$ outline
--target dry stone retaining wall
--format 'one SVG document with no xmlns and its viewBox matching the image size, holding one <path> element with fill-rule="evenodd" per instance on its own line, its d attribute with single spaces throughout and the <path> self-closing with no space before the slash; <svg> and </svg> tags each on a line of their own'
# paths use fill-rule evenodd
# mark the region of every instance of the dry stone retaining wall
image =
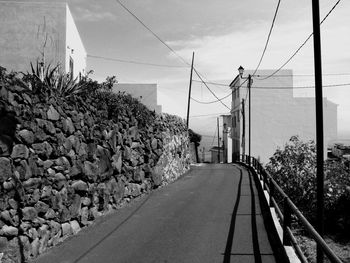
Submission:
<svg viewBox="0 0 350 263">
<path fill-rule="evenodd" d="M 136 118 L 126 109 L 124 114 L 116 121 L 107 118 L 108 113 L 100 109 L 91 101 L 84 101 L 78 97 L 66 101 L 56 97 L 41 98 L 32 95 L 19 86 L 0 83 L 0 100 L 1 104 L 0 129 L 0 262 L 15 262 L 34 257 L 62 241 L 69 236 L 78 233 L 82 227 L 90 225 L 97 217 L 116 208 L 120 203 L 130 200 L 159 186 L 173 181 L 188 170 L 190 160 L 188 135 L 183 121 L 176 117 L 168 115 L 154 115 L 153 122 L 141 126 Z M 17 127 L 13 124 L 18 121 Z"/>
</svg>

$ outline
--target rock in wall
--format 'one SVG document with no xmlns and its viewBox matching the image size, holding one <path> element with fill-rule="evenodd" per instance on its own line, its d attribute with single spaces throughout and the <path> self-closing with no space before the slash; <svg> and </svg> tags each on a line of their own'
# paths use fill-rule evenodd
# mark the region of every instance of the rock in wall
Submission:
<svg viewBox="0 0 350 263">
<path fill-rule="evenodd" d="M 153 123 L 141 124 L 127 108 L 115 119 L 108 118 L 108 112 L 91 101 L 75 96 L 65 99 L 59 97 L 34 95 L 19 85 L 9 84 L 0 80 L 0 257 L 5 262 L 15 262 L 34 257 L 62 241 L 69 236 L 78 233 L 81 228 L 89 225 L 99 216 L 116 208 L 120 203 L 148 192 L 155 188 L 173 181 L 189 169 L 190 158 L 188 136 L 184 122 L 177 117 L 168 115 L 158 115 L 149 111 Z"/>
</svg>

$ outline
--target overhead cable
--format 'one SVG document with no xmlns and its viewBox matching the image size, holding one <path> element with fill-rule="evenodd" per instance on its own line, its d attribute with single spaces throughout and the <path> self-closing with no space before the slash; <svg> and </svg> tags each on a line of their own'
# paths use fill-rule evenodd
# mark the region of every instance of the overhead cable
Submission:
<svg viewBox="0 0 350 263">
<path fill-rule="evenodd" d="M 278 90 L 289 89 L 312 89 L 316 87 L 314 86 L 298 86 L 292 87 L 294 86 L 277 87 L 269 87 L 255 86 L 250 88 L 255 89 L 274 89 Z M 340 84 L 336 84 L 322 85 L 323 88 L 333 87 L 337 87 L 350 86 L 350 83 L 342 83 Z"/>
<path fill-rule="evenodd" d="M 219 83 L 215 82 L 205 81 L 205 83 L 217 86 L 231 87 L 227 84 Z M 197 82 L 202 83 L 202 81 L 198 80 L 192 80 L 193 82 Z"/>
<path fill-rule="evenodd" d="M 200 74 L 198 72 L 194 67 L 193 69 L 196 74 L 201 80 L 202 82 L 206 87 L 219 102 L 228 109 L 231 110 L 231 108 L 230 108 L 224 103 L 223 103 L 221 99 L 217 97 L 217 96 L 208 86 L 204 81 Z"/>
<path fill-rule="evenodd" d="M 174 54 L 185 64 L 190 67 L 191 65 L 181 56 L 164 41 L 151 29 L 143 22 L 130 10 L 119 0 L 116 0 L 117 3 L 121 6 L 131 15 L 145 28 L 155 37 L 165 46 Z"/>
<path fill-rule="evenodd" d="M 231 93 L 230 93 L 224 97 L 218 99 L 213 101 L 201 101 L 196 99 L 192 97 L 190 98 L 193 100 L 198 103 L 203 104 L 209 104 L 218 103 L 218 102 L 227 98 L 233 94 Z"/>
<path fill-rule="evenodd" d="M 230 93 L 221 98 L 216 98 L 218 99 L 213 101 L 207 102 L 203 102 L 195 99 L 191 97 L 191 99 L 192 99 L 198 103 L 205 104 L 211 104 L 219 102 L 222 100 L 223 100 L 232 95 L 232 90 Z M 217 86 L 223 86 L 230 87 L 230 88 L 232 87 L 226 84 L 217 83 L 213 82 L 209 82 L 194 80 L 191 81 L 199 82 L 205 84 L 211 84 Z M 238 87 L 234 87 L 234 90 L 236 90 L 243 86 L 247 80 L 247 79 L 241 83 Z"/>
<path fill-rule="evenodd" d="M 274 75 L 273 77 L 277 78 L 280 77 L 313 77 L 316 75 L 312 74 L 283 74 L 279 75 Z M 322 76 L 350 76 L 350 74 L 348 73 L 324 73 L 326 74 L 322 74 Z M 269 76 L 269 75 L 256 74 L 255 77 L 262 77 Z M 224 85 L 226 84 L 221 84 Z"/>
<path fill-rule="evenodd" d="M 264 80 L 269 78 L 273 76 L 278 72 L 291 61 L 294 57 L 303 47 L 313 35 L 313 31 L 292 55 L 288 60 L 284 63 L 275 71 L 271 74 L 266 77 L 260 79 Z M 323 23 L 336 7 L 339 3 L 342 0 L 338 0 L 332 8 L 323 19 L 320 23 L 320 26 Z"/>
<path fill-rule="evenodd" d="M 194 115 L 190 116 L 191 118 L 202 117 L 215 116 L 222 115 L 226 115 L 230 113 L 214 113 L 212 114 L 208 114 L 198 115 Z"/>
<path fill-rule="evenodd" d="M 174 54 L 185 64 L 190 67 L 191 67 L 191 64 L 189 63 L 173 49 L 164 41 L 149 27 L 143 22 L 130 10 L 119 0 L 116 0 L 116 2 L 138 21 L 141 25 L 145 28 L 155 37 L 165 46 Z M 194 66 L 193 69 L 197 75 L 202 81 L 207 88 L 213 95 L 216 99 L 217 98 L 220 103 L 230 110 L 230 108 L 219 99 L 216 95 L 207 85 Z"/>
<path fill-rule="evenodd" d="M 281 0 L 279 0 L 276 8 L 275 11 L 271 26 L 269 32 L 264 48 L 258 64 L 253 74 L 251 75 L 255 76 L 254 75 L 257 71 L 260 66 L 264 56 L 269 42 L 273 27 L 274 27 L 275 22 L 279 8 Z"/>
<path fill-rule="evenodd" d="M 315 88 L 315 86 L 285 86 L 277 87 L 259 86 L 252 86 L 251 89 L 300 89 L 311 88 Z M 329 87 L 334 87 L 349 86 L 350 84 L 350 83 L 341 83 L 337 84 L 332 84 L 324 85 L 322 86 L 326 88 Z M 216 85 L 220 85 L 224 86 L 225 84 L 228 88 L 230 86 L 226 84 L 216 83 L 215 84 Z M 225 96 L 226 97 L 221 98 L 221 100 L 226 98 L 231 95 L 231 93 Z M 204 83 L 211 84 L 215 85 L 214 84 L 213 82 L 206 82 Z M 202 82 L 202 81 L 192 80 L 194 81 L 203 83 Z M 241 87 L 242 85 L 238 86 Z M 246 88 L 248 87 L 243 87 Z"/>
<path fill-rule="evenodd" d="M 145 62 L 130 60 L 126 60 L 117 58 L 113 58 L 101 56 L 99 56 L 87 54 L 87 57 L 98 59 L 106 60 L 110 61 L 114 61 L 124 63 L 134 64 L 152 66 L 159 67 L 176 68 L 185 68 L 185 66 L 178 66 L 174 65 L 160 64 Z"/>
</svg>

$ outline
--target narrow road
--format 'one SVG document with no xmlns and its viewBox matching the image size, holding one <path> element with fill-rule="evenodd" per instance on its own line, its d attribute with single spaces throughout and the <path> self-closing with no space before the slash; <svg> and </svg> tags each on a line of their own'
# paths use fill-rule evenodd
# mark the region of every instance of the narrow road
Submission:
<svg viewBox="0 0 350 263">
<path fill-rule="evenodd" d="M 94 263 L 98 262 L 109 263 L 187 262 L 191 263 L 238 262 L 248 263 L 253 262 L 282 262 L 275 259 L 267 235 L 261 213 L 257 191 L 253 179 L 245 168 L 229 164 L 207 165 L 195 167 L 186 175 L 174 183 L 155 191 L 150 195 L 141 199 L 130 206 L 122 209 L 111 215 L 107 216 L 91 227 L 82 231 L 62 244 L 36 259 L 37 263 L 51 262 L 62 263 Z"/>
</svg>

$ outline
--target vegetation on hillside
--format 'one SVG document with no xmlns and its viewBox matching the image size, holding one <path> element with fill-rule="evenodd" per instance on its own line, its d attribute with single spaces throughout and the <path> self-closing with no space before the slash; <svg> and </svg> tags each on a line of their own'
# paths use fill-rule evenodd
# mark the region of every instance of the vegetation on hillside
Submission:
<svg viewBox="0 0 350 263">
<path fill-rule="evenodd" d="M 42 68 L 39 62 L 35 65 L 31 64 L 31 71 L 25 73 L 7 72 L 5 68 L 0 67 L 0 80 L 10 86 L 15 86 L 20 89 L 29 94 L 37 95 L 41 101 L 48 101 L 54 98 L 59 98 L 71 102 L 75 101 L 80 104 L 79 101 L 87 102 L 99 109 L 108 111 L 108 118 L 118 120 L 122 116 L 127 115 L 136 119 L 140 127 L 144 127 L 145 123 L 149 123 L 156 118 L 155 112 L 148 109 L 136 99 L 124 92 L 120 92 L 116 93 L 112 91 L 113 86 L 117 81 L 115 76 L 107 77 L 105 81 L 100 83 L 89 76 L 94 71 L 90 71 L 87 75 L 80 78 L 73 78 L 68 74 L 63 74 L 59 72 L 59 67 L 48 65 Z"/>
<path fill-rule="evenodd" d="M 293 136 L 283 148 L 278 148 L 266 166 L 266 169 L 306 217 L 312 222 L 316 222 L 316 149 L 314 141 L 302 142 L 298 136 Z M 350 207 L 350 172 L 348 166 L 346 166 L 344 160 L 326 160 L 324 168 L 325 182 L 324 186 L 325 198 L 325 226 L 328 233 L 335 233 L 342 237 L 350 237 L 350 212 L 348 208 Z"/>
</svg>

